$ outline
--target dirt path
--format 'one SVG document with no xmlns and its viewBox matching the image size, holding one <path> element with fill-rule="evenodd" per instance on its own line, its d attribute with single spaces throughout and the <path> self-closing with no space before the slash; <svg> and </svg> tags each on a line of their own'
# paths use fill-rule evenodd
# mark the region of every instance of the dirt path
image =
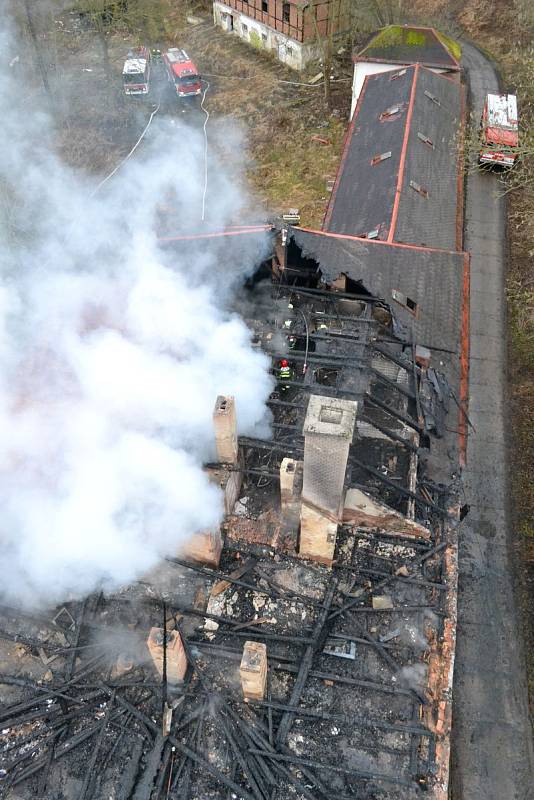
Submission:
<svg viewBox="0 0 534 800">
<path fill-rule="evenodd" d="M 465 249 L 471 252 L 471 330 L 469 415 L 477 432 L 470 435 L 468 447 L 468 465 L 464 474 L 470 513 L 464 525 L 460 546 L 460 571 L 458 629 L 454 691 L 454 738 L 453 753 L 455 797 L 464 800 L 527 800 L 534 797 L 533 756 L 524 662 L 515 601 L 510 525 L 506 425 L 508 394 L 506 371 L 506 306 L 504 284 L 506 257 L 506 202 L 497 196 L 498 186 L 496 176 L 476 172 L 467 179 Z M 485 92 L 498 90 L 498 78 L 490 62 L 475 48 L 463 43 L 464 65 L 468 73 L 471 104 L 476 116 L 481 114 Z"/>
</svg>

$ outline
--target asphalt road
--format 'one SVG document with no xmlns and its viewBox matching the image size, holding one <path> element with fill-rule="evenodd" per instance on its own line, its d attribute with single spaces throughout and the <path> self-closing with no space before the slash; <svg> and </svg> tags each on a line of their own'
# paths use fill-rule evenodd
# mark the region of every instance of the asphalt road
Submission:
<svg viewBox="0 0 534 800">
<path fill-rule="evenodd" d="M 528 711 L 524 658 L 513 589 L 514 570 L 511 552 L 506 423 L 507 414 L 505 273 L 507 254 L 505 201 L 499 195 L 498 179 L 493 175 L 476 172 L 467 179 L 465 249 L 471 252 L 471 294 L 470 387 L 469 414 L 476 431 L 470 433 L 464 478 L 470 513 L 462 528 L 460 547 L 459 607 L 454 692 L 453 751 L 453 797 L 458 800 L 526 800 L 534 797 L 534 781 L 532 739 Z M 474 47 L 463 43 L 463 63 L 468 75 L 471 108 L 479 118 L 487 91 L 498 91 L 498 79 L 492 64 Z"/>
</svg>

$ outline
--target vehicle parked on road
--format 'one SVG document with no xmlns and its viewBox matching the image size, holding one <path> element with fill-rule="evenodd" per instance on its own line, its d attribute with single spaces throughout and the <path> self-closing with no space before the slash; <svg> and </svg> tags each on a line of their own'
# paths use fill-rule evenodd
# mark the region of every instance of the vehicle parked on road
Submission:
<svg viewBox="0 0 534 800">
<path fill-rule="evenodd" d="M 181 98 L 197 96 L 201 94 L 202 88 L 201 78 L 197 68 L 193 62 L 184 50 L 179 48 L 171 48 L 164 53 L 163 59 L 168 79 L 173 85 L 177 95 Z"/>
<path fill-rule="evenodd" d="M 123 81 L 124 91 L 126 95 L 135 95 L 148 94 L 150 89 L 151 53 L 147 47 L 142 46 L 133 49 L 129 51 L 123 67 Z"/>
<path fill-rule="evenodd" d="M 518 122 L 517 99 L 515 95 L 507 94 L 503 95 L 487 94 L 482 115 L 480 130 L 481 145 L 479 155 L 479 164 L 496 165 L 508 168 L 512 167 L 518 158 L 518 147 L 519 143 Z"/>
</svg>

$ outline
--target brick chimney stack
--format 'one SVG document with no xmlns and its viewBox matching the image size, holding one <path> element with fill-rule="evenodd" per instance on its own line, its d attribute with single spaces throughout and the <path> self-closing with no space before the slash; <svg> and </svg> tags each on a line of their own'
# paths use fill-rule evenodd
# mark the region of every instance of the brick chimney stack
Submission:
<svg viewBox="0 0 534 800">
<path fill-rule="evenodd" d="M 353 438 L 356 419 L 357 402 L 317 395 L 311 395 L 303 430 L 305 438 L 304 469 L 301 515 L 300 555 L 331 565 L 335 547 L 338 522 L 342 514 L 345 476 L 349 450 Z"/>
<path fill-rule="evenodd" d="M 181 637 L 179 631 L 167 631 L 166 654 L 166 668 L 167 682 L 171 685 L 180 684 L 183 680 L 187 670 L 187 660 Z M 162 628 L 153 627 L 150 632 L 147 642 L 147 646 L 152 659 L 161 678 L 163 675 L 164 643 L 164 633 Z"/>
<path fill-rule="evenodd" d="M 267 649 L 265 644 L 252 641 L 245 641 L 243 654 L 240 666 L 240 675 L 243 693 L 245 701 L 250 700 L 263 700 L 265 692 L 267 677 Z"/>
<path fill-rule="evenodd" d="M 213 422 L 215 431 L 216 445 L 218 458 L 220 462 L 225 463 L 236 464 L 238 460 L 237 424 L 236 419 L 235 404 L 235 400 L 233 396 L 226 396 L 218 395 L 213 414 Z"/>
</svg>

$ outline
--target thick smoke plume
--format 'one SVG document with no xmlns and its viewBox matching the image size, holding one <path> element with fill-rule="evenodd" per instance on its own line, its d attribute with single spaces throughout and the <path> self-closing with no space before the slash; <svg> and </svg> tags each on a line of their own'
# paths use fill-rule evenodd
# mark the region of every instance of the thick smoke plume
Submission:
<svg viewBox="0 0 534 800">
<path fill-rule="evenodd" d="M 265 433 L 268 423 L 264 402 L 271 388 L 267 358 L 251 348 L 248 328 L 229 310 L 233 291 L 252 270 L 262 254 L 257 241 L 247 252 L 235 247 L 232 253 L 217 238 L 161 250 L 157 241 L 158 204 L 174 206 L 176 223 L 186 232 L 199 229 L 204 175 L 204 143 L 202 132 L 168 120 L 155 120 L 148 143 L 95 195 L 98 180 L 68 168 L 54 153 L 52 122 L 38 106 L 20 65 L 8 66 L 17 52 L 6 32 L 0 36 L 0 106 L 3 115 L 0 130 L 0 506 L 1 595 L 7 600 L 30 605 L 55 602 L 99 588 L 110 590 L 138 577 L 166 554 L 173 554 L 188 535 L 217 524 L 223 511 L 219 490 L 210 484 L 202 470 L 203 460 L 215 457 L 211 415 L 217 394 L 235 394 L 240 434 Z M 206 216 L 211 228 L 219 230 L 236 221 L 247 200 L 235 177 L 219 169 L 211 156 Z"/>
</svg>

